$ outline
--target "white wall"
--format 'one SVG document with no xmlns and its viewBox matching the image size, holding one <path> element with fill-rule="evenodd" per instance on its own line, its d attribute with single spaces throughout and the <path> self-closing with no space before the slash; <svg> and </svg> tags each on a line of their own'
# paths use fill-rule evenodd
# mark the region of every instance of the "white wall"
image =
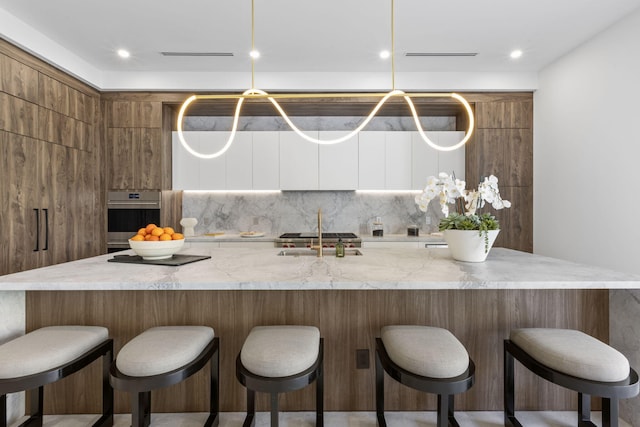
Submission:
<svg viewBox="0 0 640 427">
<path fill-rule="evenodd" d="M 640 56 L 637 51 L 640 38 L 640 9 L 542 70 L 539 76 L 539 88 L 534 97 L 534 253 L 542 254 L 597 265 L 633 273 L 640 273 L 640 131 Z"/>
</svg>

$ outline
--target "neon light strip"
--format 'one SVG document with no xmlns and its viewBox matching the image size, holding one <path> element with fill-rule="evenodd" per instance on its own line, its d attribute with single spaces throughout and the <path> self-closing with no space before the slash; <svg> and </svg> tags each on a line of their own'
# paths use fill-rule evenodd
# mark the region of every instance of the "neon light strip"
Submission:
<svg viewBox="0 0 640 427">
<path fill-rule="evenodd" d="M 403 96 L 410 109 L 419 134 L 424 141 L 431 147 L 440 151 L 452 151 L 461 147 L 470 139 L 474 128 L 474 119 L 472 110 L 468 102 L 461 96 L 455 93 L 424 93 L 408 94 L 400 90 L 393 90 L 385 94 L 283 94 L 271 95 L 259 89 L 253 88 L 247 90 L 241 95 L 193 95 L 184 102 L 178 114 L 177 125 L 178 138 L 185 149 L 192 155 L 205 159 L 215 158 L 225 153 L 231 145 L 235 137 L 242 104 L 246 98 L 262 99 L 266 98 L 272 103 L 281 116 L 294 132 L 304 139 L 313 143 L 326 145 L 344 142 L 359 133 L 372 119 L 388 99 L 395 96 Z M 383 97 L 361 124 L 347 135 L 331 140 L 322 140 L 308 136 L 293 123 L 276 100 L 276 98 L 293 98 L 370 97 L 377 95 L 383 95 Z M 197 99 L 238 99 L 234 116 L 231 133 L 224 147 L 220 150 L 211 154 L 202 154 L 191 148 L 185 139 L 182 127 L 185 113 L 189 105 Z M 460 142 L 452 146 L 440 146 L 429 139 L 422 128 L 415 106 L 411 99 L 411 97 L 451 97 L 462 103 L 466 110 L 469 118 L 469 126 L 465 136 Z"/>
</svg>

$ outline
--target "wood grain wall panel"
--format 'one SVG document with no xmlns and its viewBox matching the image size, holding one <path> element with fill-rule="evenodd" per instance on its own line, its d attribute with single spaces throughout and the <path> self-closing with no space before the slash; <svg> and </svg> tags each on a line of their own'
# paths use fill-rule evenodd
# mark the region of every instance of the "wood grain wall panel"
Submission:
<svg viewBox="0 0 640 427">
<path fill-rule="evenodd" d="M 122 100 L 111 102 L 111 108 L 107 118 L 108 122 L 107 126 L 116 128 L 121 127 L 154 128 L 162 128 L 162 103 L 149 101 L 134 101 Z"/>
<path fill-rule="evenodd" d="M 34 138 L 37 138 L 38 110 L 37 105 L 23 100 L 0 91 L 0 130 L 4 130 L 10 132 Z"/>
<path fill-rule="evenodd" d="M 180 222 L 182 215 L 182 203 L 183 191 L 176 191 L 166 190 L 161 193 L 162 200 L 161 219 L 161 223 L 172 227 L 176 230 L 183 231 Z"/>
<path fill-rule="evenodd" d="M 94 124 L 95 106 L 94 98 L 72 88 L 68 88 L 69 98 L 69 115 L 74 118 L 89 124 Z"/>
<path fill-rule="evenodd" d="M 38 99 L 38 82 L 37 84 L 38 75 L 37 71 L 3 54 L 0 54 L 0 92 L 4 92 L 32 103 L 37 103 Z"/>
<path fill-rule="evenodd" d="M 39 105 L 64 115 L 69 116 L 69 87 L 55 79 L 41 73 L 39 75 Z"/>
<path fill-rule="evenodd" d="M 470 182 L 479 182 L 482 176 L 496 175 L 499 179 L 500 186 L 533 186 L 533 167 L 532 163 L 533 153 L 533 136 L 530 131 L 518 129 L 478 129 L 475 140 L 476 148 L 472 158 L 468 160 L 475 163 L 475 174 L 470 176 L 476 180 Z"/>
<path fill-rule="evenodd" d="M 501 227 L 500 233 L 494 244 L 497 247 L 504 247 L 527 252 L 533 252 L 533 231 L 531 225 L 533 222 L 533 200 L 532 187 L 501 187 L 500 191 L 503 198 L 512 202 L 512 208 L 494 212 L 496 217 L 500 221 Z"/>
<path fill-rule="evenodd" d="M 106 130 L 106 142 L 108 155 L 107 157 L 109 189 L 114 189 L 131 190 L 136 189 L 133 174 L 134 168 L 140 166 L 136 163 L 139 159 L 135 158 L 134 146 L 135 129 L 127 128 L 111 128 Z"/>
<path fill-rule="evenodd" d="M 39 139 L 64 146 L 81 150 L 90 151 L 92 146 L 92 126 L 82 121 L 75 119 L 45 108 L 39 107 Z"/>
<path fill-rule="evenodd" d="M 164 173 L 162 169 L 162 160 L 163 155 L 161 129 L 149 128 L 138 128 L 134 130 L 135 139 L 134 142 L 134 152 L 136 160 L 135 169 L 132 169 L 134 176 L 134 188 L 141 189 L 150 189 L 161 190 Z"/>
<path fill-rule="evenodd" d="M 505 101 L 483 102 L 477 104 L 476 109 L 477 129 L 487 128 L 492 129 L 533 129 L 533 102 L 531 98 L 527 100 L 513 100 Z"/>
<path fill-rule="evenodd" d="M 27 292 L 27 330 L 54 324 L 76 324 L 101 325 L 108 327 L 117 351 L 129 340 L 147 328 L 159 325 L 207 325 L 213 327 L 221 341 L 221 411 L 244 411 L 246 394 L 235 377 L 235 360 L 248 333 L 253 326 L 271 324 L 304 324 L 318 326 L 325 341 L 325 409 L 329 411 L 372 411 L 374 407 L 374 341 L 382 326 L 390 324 L 420 324 L 448 328 L 465 346 L 476 363 L 476 383 L 470 391 L 456 398 L 459 410 L 502 410 L 502 343 L 513 327 L 564 327 L 578 329 L 608 342 L 608 292 L 604 290 L 520 290 L 498 291 L 481 290 L 429 291 L 310 291 L 163 291 Z M 575 395 L 539 380 L 518 367 L 518 390 L 528 390 L 518 394 L 518 409 L 573 410 L 576 406 Z M 153 393 L 153 408 L 157 412 L 205 411 L 208 396 L 206 371 L 197 374 L 187 383 Z M 56 390 L 46 402 L 46 412 L 98 413 L 98 405 L 91 396 L 68 395 L 70 388 L 83 388 L 85 381 L 98 388 L 98 373 L 77 373 L 77 383 L 46 386 Z M 387 409 L 409 411 L 435 409 L 435 398 L 400 386 L 387 378 Z M 280 401 L 283 410 L 314 410 L 314 387 L 309 388 L 281 396 Z M 355 369 L 355 351 L 367 348 L 370 352 L 370 369 Z M 128 412 L 128 395 L 116 391 L 116 413 Z M 267 396 L 259 396 L 258 410 L 268 410 Z"/>
</svg>

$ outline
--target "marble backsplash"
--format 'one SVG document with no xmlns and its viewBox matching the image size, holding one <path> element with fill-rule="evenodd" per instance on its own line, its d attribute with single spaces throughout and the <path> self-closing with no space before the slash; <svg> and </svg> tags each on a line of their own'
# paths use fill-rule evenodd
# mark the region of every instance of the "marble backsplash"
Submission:
<svg viewBox="0 0 640 427">
<path fill-rule="evenodd" d="M 301 130 L 329 130 L 333 131 L 352 130 L 358 126 L 364 119 L 364 117 L 354 116 L 303 116 L 290 118 Z M 291 130 L 286 122 L 280 116 L 252 116 L 246 117 L 240 116 L 238 124 L 238 131 L 287 131 Z M 201 116 L 189 116 L 184 119 L 183 129 L 189 131 L 226 131 L 231 130 L 233 117 Z M 377 116 L 370 121 L 364 130 L 369 131 L 415 131 L 416 128 L 413 117 Z M 420 118 L 421 124 L 425 130 L 434 131 L 456 131 L 456 118 L 452 116 L 427 116 Z"/>
<path fill-rule="evenodd" d="M 382 218 L 385 234 L 406 234 L 408 225 L 414 224 L 419 226 L 421 235 L 437 231 L 437 225 L 442 215 L 437 204 L 433 202 L 426 213 L 420 211 L 414 201 L 415 193 L 373 193 L 349 191 L 288 191 L 273 193 L 227 193 L 205 192 L 183 192 L 183 217 L 194 217 L 199 221 L 195 229 L 196 235 L 218 231 L 257 231 L 276 236 L 286 232 L 308 232 L 317 230 L 317 212 L 320 207 L 323 213 L 323 232 L 353 232 L 359 235 L 370 235 L 372 222 L 378 215 Z"/>
</svg>

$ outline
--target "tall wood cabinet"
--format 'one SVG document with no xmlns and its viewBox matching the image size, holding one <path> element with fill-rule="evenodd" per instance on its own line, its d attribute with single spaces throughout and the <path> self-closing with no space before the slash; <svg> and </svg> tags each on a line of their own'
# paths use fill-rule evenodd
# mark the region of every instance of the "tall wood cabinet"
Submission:
<svg viewBox="0 0 640 427">
<path fill-rule="evenodd" d="M 1 240 L 3 248 L 0 260 L 0 275 L 101 254 L 104 244 L 102 186 L 103 167 L 100 141 L 97 137 L 96 107 L 99 94 L 65 74 L 30 56 L 5 42 L 0 42 L 0 179 L 4 187 L 0 195 L 0 216 L 5 232 Z"/>
<path fill-rule="evenodd" d="M 170 171 L 162 170 L 166 163 L 164 157 L 170 154 L 163 143 L 162 130 L 163 118 L 162 101 L 126 99 L 126 95 L 119 94 L 113 98 L 107 95 L 103 96 L 104 102 L 105 138 L 107 149 L 107 189 L 112 190 L 161 190 L 171 188 L 171 180 Z"/>
<path fill-rule="evenodd" d="M 474 138 L 466 147 L 466 180 L 469 187 L 476 185 L 482 177 L 492 174 L 497 176 L 502 197 L 512 202 L 512 208 L 495 212 L 500 221 L 502 230 L 494 245 L 525 251 L 532 252 L 533 246 L 533 95 L 524 93 L 512 94 L 476 95 L 469 100 L 475 100 L 476 120 L 476 130 Z"/>
</svg>

